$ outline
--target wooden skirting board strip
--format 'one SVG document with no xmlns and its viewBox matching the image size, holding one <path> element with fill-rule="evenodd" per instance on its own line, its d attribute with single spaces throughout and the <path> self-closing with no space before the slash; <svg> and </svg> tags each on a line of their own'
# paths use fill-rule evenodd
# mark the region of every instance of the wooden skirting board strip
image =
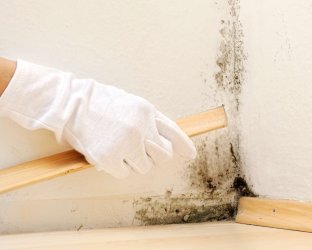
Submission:
<svg viewBox="0 0 312 250">
<path fill-rule="evenodd" d="M 242 197 L 239 201 L 238 212 L 236 218 L 236 222 L 238 223 L 262 226 L 285 229 L 302 231 L 307 232 L 312 232 L 312 202 L 304 202 L 288 200 L 278 200 L 274 199 L 258 198 Z"/>
<path fill-rule="evenodd" d="M 0 194 L 8 192 L 22 187 L 68 174 L 83 170 L 91 167 L 81 154 L 73 150 L 69 151 L 21 164 L 0 170 Z M 227 126 L 227 120 L 224 107 L 222 106 L 198 114 L 192 115 L 175 121 L 189 137 L 201 134 Z"/>
<path fill-rule="evenodd" d="M 311 234 L 307 233 L 293 231 L 243 225 L 231 222 L 209 223 L 184 224 L 151 226 L 124 228 L 125 227 L 87 230 L 83 229 L 79 231 L 67 231 L 32 233 L 4 235 L 0 235 L 0 250 L 15 250 L 103 250 L 157 250 L 161 249 L 176 250 L 205 250 L 209 249 L 224 250 L 299 250 L 312 250 L 312 239 Z"/>
</svg>

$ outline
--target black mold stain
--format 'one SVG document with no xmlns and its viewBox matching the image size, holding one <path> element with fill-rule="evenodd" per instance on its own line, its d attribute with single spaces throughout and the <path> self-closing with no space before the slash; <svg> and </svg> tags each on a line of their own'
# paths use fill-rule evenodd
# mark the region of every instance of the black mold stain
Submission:
<svg viewBox="0 0 312 250">
<path fill-rule="evenodd" d="M 175 195 L 173 190 L 166 190 L 163 196 L 141 198 L 133 202 L 136 212 L 134 220 L 142 225 L 168 224 L 177 223 L 188 223 L 225 220 L 233 220 L 236 213 L 237 203 L 240 196 L 255 196 L 241 175 L 239 164 L 239 158 L 232 143 L 221 145 L 228 140 L 226 131 L 220 132 L 219 135 L 215 134 L 208 135 L 207 138 L 198 138 L 197 144 L 198 152 L 198 157 L 188 168 L 188 177 L 186 178 L 189 182 L 190 192 L 186 194 L 179 194 Z M 219 154 L 214 153 L 218 150 Z"/>
<path fill-rule="evenodd" d="M 234 180 L 233 184 L 233 188 L 237 191 L 239 196 L 257 197 L 255 196 L 257 196 L 250 188 L 247 183 L 245 179 L 239 176 L 237 176 Z"/>
<path fill-rule="evenodd" d="M 143 198 L 134 201 L 135 208 L 136 212 L 134 220 L 140 224 L 146 225 L 180 223 L 226 220 L 231 220 L 235 216 L 239 197 L 244 196 L 256 196 L 246 182 L 242 173 L 239 149 L 240 141 L 238 120 L 239 102 L 239 98 L 244 80 L 244 62 L 246 59 L 243 49 L 243 36 L 242 27 L 239 18 L 239 0 L 228 0 L 228 18 L 220 21 L 221 26 L 220 30 L 221 40 L 217 57 L 216 62 L 218 69 L 214 76 L 216 84 L 207 83 L 207 78 L 204 73 L 200 74 L 207 88 L 207 93 L 203 93 L 209 102 L 209 106 L 216 106 L 224 104 L 225 106 L 229 124 L 228 128 L 216 131 L 208 134 L 204 137 L 199 137 L 195 139 L 196 145 L 198 152 L 198 156 L 186 170 L 185 180 L 189 182 L 189 191 L 185 194 L 175 194 L 173 190 L 167 190 L 163 196 Z"/>
<path fill-rule="evenodd" d="M 221 25 L 220 34 L 222 38 L 219 48 L 219 52 L 216 61 L 216 63 L 219 68 L 218 72 L 214 75 L 217 86 L 223 90 L 232 94 L 235 100 L 235 104 L 237 111 L 239 107 L 239 96 L 241 92 L 241 88 L 244 78 L 244 61 L 246 60 L 246 56 L 244 52 L 244 48 L 243 37 L 244 37 L 241 23 L 239 19 L 240 1 L 238 0 L 228 0 L 229 9 L 229 13 L 231 17 L 229 20 L 221 20 Z"/>
<path fill-rule="evenodd" d="M 234 163 L 238 168 L 238 163 L 239 163 L 234 151 L 233 145 L 234 144 L 230 143 L 230 150 L 232 158 L 233 165 Z"/>
<path fill-rule="evenodd" d="M 75 230 L 80 231 L 83 227 L 83 225 L 81 223 L 80 226 Z"/>
<path fill-rule="evenodd" d="M 240 171 L 239 158 L 233 145 L 237 145 L 237 142 L 232 139 L 227 130 L 217 133 L 208 135 L 197 142 L 197 147 L 198 155 L 194 162 L 189 167 L 189 173 L 190 186 L 198 191 L 211 194 L 211 198 L 232 197 L 236 194 L 232 188 L 232 184 L 236 176 L 240 175 Z"/>
<path fill-rule="evenodd" d="M 203 197 L 180 196 L 178 197 L 172 197 L 169 199 L 164 200 L 163 198 L 159 197 L 153 197 L 150 202 L 148 206 L 143 207 L 136 212 L 135 219 L 140 220 L 143 225 L 170 224 L 190 223 L 194 223 L 206 221 L 212 221 L 231 220 L 236 212 L 236 208 L 230 203 L 220 204 L 215 205 L 203 204 L 199 205 L 202 201 Z"/>
</svg>

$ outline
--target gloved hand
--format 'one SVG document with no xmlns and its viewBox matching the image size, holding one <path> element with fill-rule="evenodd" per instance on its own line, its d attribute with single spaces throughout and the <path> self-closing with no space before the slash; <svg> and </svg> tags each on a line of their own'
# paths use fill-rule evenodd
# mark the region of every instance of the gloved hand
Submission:
<svg viewBox="0 0 312 250">
<path fill-rule="evenodd" d="M 120 178 L 126 177 L 130 170 L 145 174 L 152 166 L 160 164 L 169 159 L 176 153 L 188 159 L 195 158 L 196 150 L 192 142 L 176 124 L 161 113 L 150 103 L 142 98 L 128 93 L 113 86 L 101 84 L 91 79 L 77 79 L 73 74 L 33 64 L 19 60 L 16 71 L 9 85 L 0 98 L 0 115 L 9 117 L 25 128 L 33 130 L 43 128 L 53 131 L 58 141 L 69 144 L 85 156 L 87 161 L 93 165 L 99 170 L 104 170 L 115 177 Z"/>
</svg>

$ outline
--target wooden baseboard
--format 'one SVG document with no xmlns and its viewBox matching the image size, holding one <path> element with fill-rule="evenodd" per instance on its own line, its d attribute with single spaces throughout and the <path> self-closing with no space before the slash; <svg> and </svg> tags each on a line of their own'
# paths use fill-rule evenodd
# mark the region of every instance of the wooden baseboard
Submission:
<svg viewBox="0 0 312 250">
<path fill-rule="evenodd" d="M 222 222 L 220 223 L 207 223 L 185 224 L 153 226 L 122 228 L 109 228 L 97 230 L 94 229 L 90 230 L 47 232 L 22 234 L 0 235 L 0 250 L 84 250 L 88 249 L 97 250 L 157 250 L 161 249 L 176 250 L 205 250 L 209 249 L 228 250 L 263 250 L 312 250 L 312 235 L 307 233 L 244 225 L 234 223 Z"/>
<path fill-rule="evenodd" d="M 263 226 L 293 230 L 303 231 L 308 232 L 312 232 L 312 202 L 304 202 L 288 200 L 281 200 L 261 198 L 242 197 L 239 201 L 238 213 L 236 219 L 237 223 L 254 225 Z"/>
</svg>

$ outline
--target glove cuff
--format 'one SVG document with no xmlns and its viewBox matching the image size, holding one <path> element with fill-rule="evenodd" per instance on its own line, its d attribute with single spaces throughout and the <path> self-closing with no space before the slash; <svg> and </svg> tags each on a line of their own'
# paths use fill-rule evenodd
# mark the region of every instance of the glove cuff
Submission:
<svg viewBox="0 0 312 250">
<path fill-rule="evenodd" d="M 60 133 L 60 129 L 61 125 L 58 119 L 54 117 L 55 110 L 61 110 L 60 107 L 54 107 L 62 104 L 64 84 L 63 85 L 64 79 L 69 74 L 53 69 L 37 65 L 21 60 L 17 60 L 17 65 L 16 70 L 11 80 L 6 89 L 0 98 L 0 116 L 8 117 L 24 127 L 31 130 L 42 128 L 49 129 L 57 134 Z"/>
</svg>

